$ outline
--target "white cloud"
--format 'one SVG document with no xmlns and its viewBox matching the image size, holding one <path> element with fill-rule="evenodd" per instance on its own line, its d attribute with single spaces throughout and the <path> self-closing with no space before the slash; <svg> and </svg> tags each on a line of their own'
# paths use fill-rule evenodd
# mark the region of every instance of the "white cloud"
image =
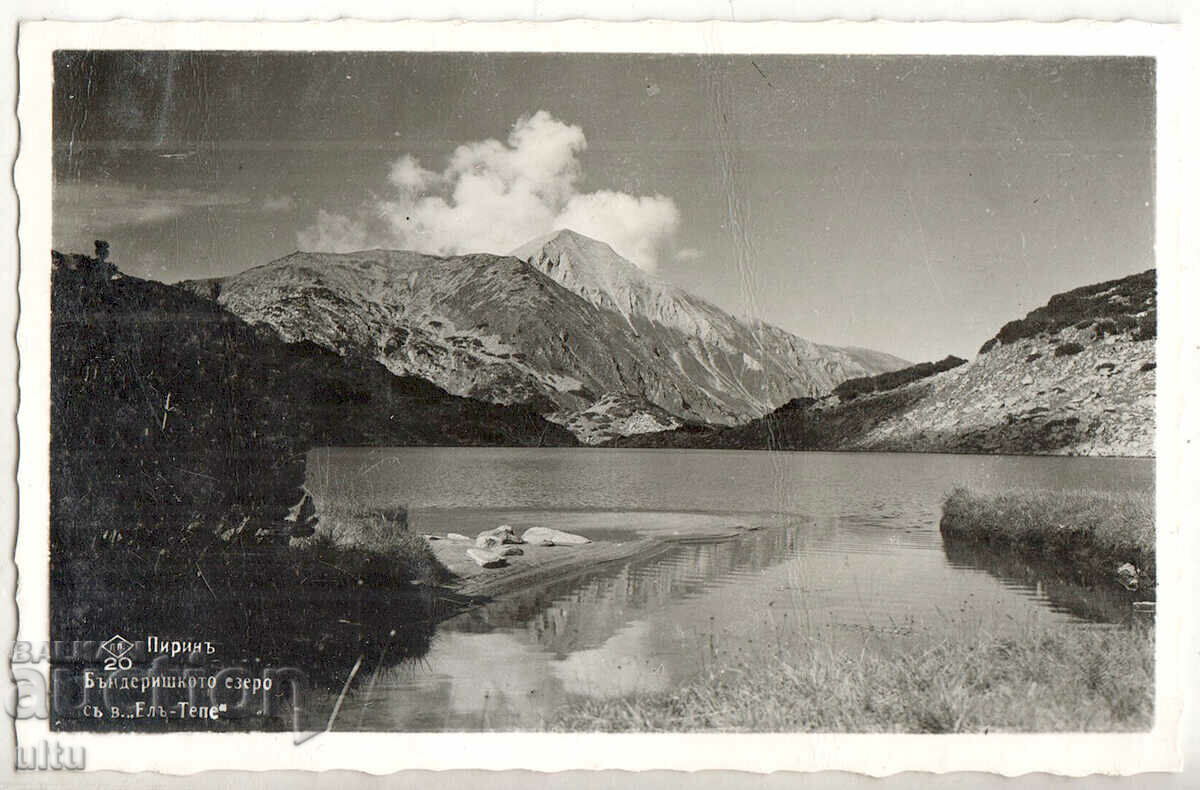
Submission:
<svg viewBox="0 0 1200 790">
<path fill-rule="evenodd" d="M 678 250 L 675 254 L 675 258 L 681 262 L 690 262 L 698 260 L 703 257 L 703 252 L 697 249 L 688 247 Z"/>
<path fill-rule="evenodd" d="M 544 110 L 517 120 L 505 142 L 492 139 L 463 144 L 453 151 L 440 173 L 426 168 L 410 154 L 398 158 L 389 169 L 386 195 L 370 197 L 358 210 L 345 214 L 321 210 L 314 224 L 297 234 L 301 249 L 334 251 L 376 246 L 409 249 L 444 255 L 474 252 L 504 253 L 536 237 L 560 228 L 569 228 L 609 243 L 616 251 L 648 270 L 653 270 L 678 227 L 679 213 L 672 199 L 661 195 L 637 196 L 607 190 L 580 192 L 582 173 L 579 157 L 588 144 L 581 128 L 557 120 Z"/>
<path fill-rule="evenodd" d="M 328 212 L 322 209 L 318 211 L 317 221 L 313 225 L 298 233 L 297 238 L 299 248 L 306 251 L 347 252 L 362 250 L 372 246 L 366 221 Z"/>
<path fill-rule="evenodd" d="M 648 270 L 653 270 L 657 264 L 658 252 L 665 241 L 675 233 L 679 222 L 679 212 L 672 200 L 661 195 L 636 197 L 623 193 L 604 190 L 597 192 L 572 196 L 555 222 L 558 227 L 568 227 L 585 235 L 607 242 L 618 253 Z"/>
</svg>

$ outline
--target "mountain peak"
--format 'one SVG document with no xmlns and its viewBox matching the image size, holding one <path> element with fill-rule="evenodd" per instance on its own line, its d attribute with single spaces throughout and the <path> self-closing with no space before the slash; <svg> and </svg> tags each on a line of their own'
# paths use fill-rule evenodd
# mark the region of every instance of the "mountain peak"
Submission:
<svg viewBox="0 0 1200 790">
<path fill-rule="evenodd" d="M 511 254 L 598 307 L 617 312 L 630 321 L 637 315 L 647 318 L 662 318 L 664 313 L 678 313 L 677 302 L 689 298 L 673 285 L 650 274 L 618 253 L 608 244 L 569 229 L 561 229 L 533 240 L 514 250 Z M 676 307 L 662 308 L 667 302 Z"/>
<path fill-rule="evenodd" d="M 525 260 L 538 255 L 547 250 L 561 251 L 567 250 L 585 255 L 590 258 L 616 259 L 630 266 L 636 266 L 621 256 L 607 243 L 567 228 L 561 228 L 529 241 L 512 251 L 510 255 Z"/>
</svg>

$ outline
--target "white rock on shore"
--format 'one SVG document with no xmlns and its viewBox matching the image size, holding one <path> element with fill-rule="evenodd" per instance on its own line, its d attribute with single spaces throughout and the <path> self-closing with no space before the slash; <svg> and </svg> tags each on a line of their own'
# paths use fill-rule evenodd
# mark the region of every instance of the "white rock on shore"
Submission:
<svg viewBox="0 0 1200 790">
<path fill-rule="evenodd" d="M 476 546 L 480 548 L 491 548 L 505 544 L 517 544 L 525 542 L 516 535 L 514 529 L 509 525 L 502 525 L 493 529 L 480 532 L 475 540 Z"/>
<path fill-rule="evenodd" d="M 590 539 L 582 536 L 546 527 L 532 527 L 522 534 L 522 539 L 527 543 L 543 546 L 559 546 L 580 545 L 590 543 Z"/>
<path fill-rule="evenodd" d="M 458 533 L 451 532 L 447 534 L 446 538 L 450 540 L 454 540 L 467 541 L 471 539 L 465 535 Z"/>
<path fill-rule="evenodd" d="M 500 567 L 505 565 L 507 561 L 500 555 L 494 552 L 476 548 L 466 550 L 467 555 L 481 567 L 485 568 Z"/>
</svg>

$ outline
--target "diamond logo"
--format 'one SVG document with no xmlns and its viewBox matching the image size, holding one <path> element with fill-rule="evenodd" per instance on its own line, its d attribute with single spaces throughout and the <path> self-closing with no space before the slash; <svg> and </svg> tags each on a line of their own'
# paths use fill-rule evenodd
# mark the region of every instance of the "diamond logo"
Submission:
<svg viewBox="0 0 1200 790">
<path fill-rule="evenodd" d="M 100 649 L 115 659 L 120 659 L 130 652 L 135 647 L 134 643 L 125 638 L 118 633 L 101 644 Z"/>
</svg>

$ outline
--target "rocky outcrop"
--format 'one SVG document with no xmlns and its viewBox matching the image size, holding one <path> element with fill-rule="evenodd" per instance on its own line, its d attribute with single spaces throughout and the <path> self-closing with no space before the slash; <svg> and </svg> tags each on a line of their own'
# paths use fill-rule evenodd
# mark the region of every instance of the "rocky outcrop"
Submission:
<svg viewBox="0 0 1200 790">
<path fill-rule="evenodd" d="M 454 394 L 501 404 L 525 404 L 589 442 L 693 420 L 732 425 L 763 414 L 795 396 L 823 394 L 845 378 L 881 372 L 879 354 L 849 353 L 811 343 L 763 323 L 740 321 L 707 303 L 646 275 L 602 243 L 564 231 L 519 251 L 521 257 L 479 254 L 442 258 L 409 252 L 375 250 L 344 254 L 298 253 L 219 281 L 191 281 L 179 285 L 217 301 L 252 324 L 267 324 L 289 342 L 305 341 L 338 354 L 377 360 L 395 374 L 421 377 Z"/>
<path fill-rule="evenodd" d="M 870 427 L 845 445 L 847 449 L 904 449 L 922 451 L 946 450 L 991 453 L 1046 453 L 1051 454 L 1149 456 L 1154 455 L 1155 377 L 1152 369 L 1142 369 L 1154 360 L 1154 341 L 1135 339 L 1130 332 L 1097 339 L 1093 330 L 1072 328 L 1062 331 L 1058 341 L 1044 335 L 1026 338 L 978 357 L 973 363 L 932 379 L 911 405 Z M 1055 357 L 1055 348 L 1067 343 L 1077 343 L 1082 351 Z"/>
<path fill-rule="evenodd" d="M 572 412 L 562 412 L 550 415 L 548 419 L 561 424 L 584 444 L 595 445 L 616 437 L 669 430 L 682 424 L 680 420 L 665 410 L 647 403 L 641 399 L 618 393 L 608 393 L 586 408 Z"/>
<path fill-rule="evenodd" d="M 523 542 L 539 546 L 565 546 L 580 545 L 590 543 L 590 539 L 579 535 L 545 527 L 532 527 L 524 532 L 522 536 Z"/>
<path fill-rule="evenodd" d="M 511 526 L 507 525 L 502 525 L 494 529 L 483 531 L 478 534 L 474 544 L 479 548 L 489 549 L 506 544 L 519 544 L 524 542 L 522 538 L 518 537 Z"/>
<path fill-rule="evenodd" d="M 851 450 L 1149 456 L 1154 454 L 1155 376 L 1155 314 L 1154 271 L 1059 294 L 1024 319 L 1008 323 L 971 362 L 885 391 L 847 392 L 848 396 L 794 401 L 761 419 L 727 429 L 692 424 L 663 433 L 621 438 L 612 444 L 628 446 Z"/>
<path fill-rule="evenodd" d="M 467 556 L 471 559 L 479 566 L 483 568 L 489 568 L 502 567 L 508 563 L 500 554 L 489 550 L 477 548 L 471 548 L 466 551 Z"/>
</svg>

